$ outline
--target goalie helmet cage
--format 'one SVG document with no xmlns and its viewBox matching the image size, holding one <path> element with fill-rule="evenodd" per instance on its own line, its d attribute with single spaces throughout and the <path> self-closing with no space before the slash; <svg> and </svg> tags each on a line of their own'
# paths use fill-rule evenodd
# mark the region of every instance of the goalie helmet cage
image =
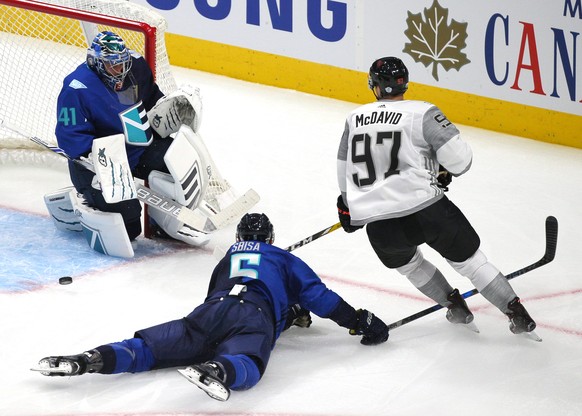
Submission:
<svg viewBox="0 0 582 416">
<path fill-rule="evenodd" d="M 67 165 L 65 159 L 29 140 L 29 136 L 37 136 L 52 145 L 57 146 L 55 134 L 56 118 L 56 103 L 64 77 L 86 60 L 87 48 L 98 31 L 110 30 L 119 34 L 125 41 L 128 47 L 143 55 L 153 71 L 157 83 L 162 91 L 167 94 L 177 89 L 170 66 L 165 44 L 166 21 L 159 13 L 146 7 L 124 0 L 0 0 L 0 164 L 15 164 L 49 166 Z M 222 177 L 212 161 L 213 173 L 204 199 L 220 210 L 216 197 L 231 187 Z M 2 122 L 13 129 L 2 129 Z M 15 130 L 23 133 L 14 135 Z"/>
</svg>

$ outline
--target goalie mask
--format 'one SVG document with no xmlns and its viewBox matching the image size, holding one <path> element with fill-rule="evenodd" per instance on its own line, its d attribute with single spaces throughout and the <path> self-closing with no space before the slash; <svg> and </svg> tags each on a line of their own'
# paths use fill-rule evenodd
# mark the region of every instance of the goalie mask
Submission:
<svg viewBox="0 0 582 416">
<path fill-rule="evenodd" d="M 368 86 L 373 91 L 375 86 L 380 86 L 380 95 L 378 99 L 402 94 L 407 91 L 409 79 L 409 74 L 407 69 L 402 60 L 395 57 L 385 57 L 375 60 L 369 69 Z"/>
<path fill-rule="evenodd" d="M 123 39 L 115 33 L 108 31 L 102 31 L 94 39 L 87 53 L 87 65 L 98 74 L 101 79 L 113 90 L 121 90 L 124 79 L 129 72 L 132 64 L 130 53 Z"/>
<path fill-rule="evenodd" d="M 268 217 L 264 214 L 253 213 L 251 214 L 246 213 L 242 218 L 237 226 L 236 237 L 236 242 L 245 241 L 258 241 L 273 244 L 275 237 L 274 228 Z"/>
</svg>

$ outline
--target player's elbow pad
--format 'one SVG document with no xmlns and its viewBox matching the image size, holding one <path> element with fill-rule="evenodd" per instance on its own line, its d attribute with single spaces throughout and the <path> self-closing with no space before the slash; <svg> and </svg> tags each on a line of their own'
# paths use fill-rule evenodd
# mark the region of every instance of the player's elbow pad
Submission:
<svg viewBox="0 0 582 416">
<path fill-rule="evenodd" d="M 441 165 L 445 167 L 453 176 L 458 176 L 466 172 L 470 168 L 472 161 L 472 151 L 469 145 L 460 138 L 460 134 L 455 136 L 437 150 L 437 159 Z"/>
</svg>

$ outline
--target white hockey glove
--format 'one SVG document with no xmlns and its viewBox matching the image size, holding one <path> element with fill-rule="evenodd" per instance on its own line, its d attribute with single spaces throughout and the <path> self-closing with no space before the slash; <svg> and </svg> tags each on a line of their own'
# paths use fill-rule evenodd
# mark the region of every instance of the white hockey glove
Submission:
<svg viewBox="0 0 582 416">
<path fill-rule="evenodd" d="M 177 132 L 182 125 L 188 125 L 196 133 L 199 129 L 201 124 L 203 107 L 199 89 L 187 85 L 183 85 L 177 90 L 170 94 L 161 98 L 151 110 L 147 114 L 150 126 L 162 137 L 167 137 L 171 134 Z"/>
</svg>

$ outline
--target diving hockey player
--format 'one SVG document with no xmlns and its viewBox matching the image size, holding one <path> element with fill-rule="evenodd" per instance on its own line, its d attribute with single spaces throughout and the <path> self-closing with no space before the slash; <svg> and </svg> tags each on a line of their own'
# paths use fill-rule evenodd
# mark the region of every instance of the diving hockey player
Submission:
<svg viewBox="0 0 582 416">
<path fill-rule="evenodd" d="M 360 342 L 365 345 L 376 345 L 388 340 L 388 327 L 372 313 L 362 309 L 356 310 L 326 286 L 309 266 L 292 254 L 273 245 L 275 235 L 273 226 L 266 215 L 254 213 L 243 216 L 236 229 L 236 241 L 213 271 L 205 301 L 184 318 L 137 331 L 132 339 L 103 345 L 78 355 L 68 356 L 52 356 L 41 359 L 36 370 L 47 376 L 69 376 L 90 373 L 112 374 L 124 372 L 139 372 L 168 367 L 189 366 L 178 371 L 214 399 L 225 401 L 230 397 L 230 390 L 246 390 L 257 384 L 265 371 L 273 348 L 282 331 L 292 325 L 308 328 L 311 323 L 308 311 L 332 320 L 342 327 L 348 328 L 351 335 L 362 335 Z"/>
</svg>

